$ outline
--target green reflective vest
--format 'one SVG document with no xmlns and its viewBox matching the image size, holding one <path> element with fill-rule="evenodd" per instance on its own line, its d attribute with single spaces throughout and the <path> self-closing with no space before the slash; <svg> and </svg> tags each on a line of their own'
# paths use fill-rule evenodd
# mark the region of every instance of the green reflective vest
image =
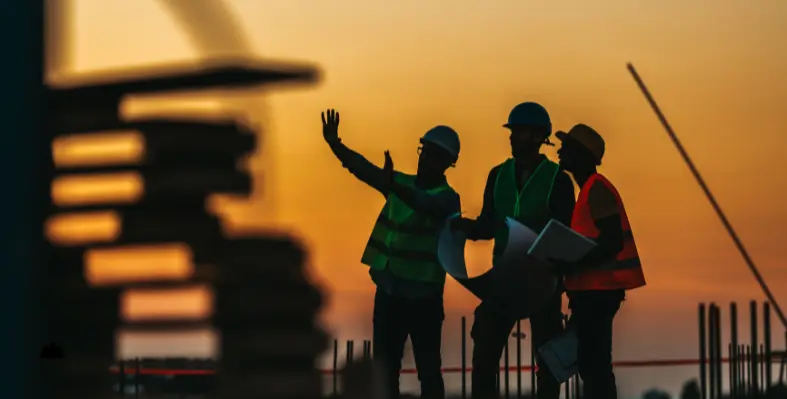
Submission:
<svg viewBox="0 0 787 399">
<path fill-rule="evenodd" d="M 377 270 L 383 270 L 388 265 L 392 273 L 399 277 L 407 279 L 428 282 L 445 283 L 445 272 L 440 265 L 437 256 L 438 236 L 442 221 L 431 220 L 426 216 L 418 214 L 394 194 L 390 193 L 375 225 L 362 257 L 361 262 Z M 397 172 L 394 177 L 396 182 L 411 187 L 415 186 L 415 175 L 409 175 Z M 431 194 L 453 189 L 448 184 L 426 191 Z"/>
<path fill-rule="evenodd" d="M 504 223 L 505 217 L 510 217 L 529 227 L 537 233 L 541 231 L 549 221 L 551 212 L 549 207 L 550 197 L 555 180 L 559 172 L 559 165 L 547 159 L 543 160 L 528 178 L 521 190 L 518 190 L 514 159 L 510 158 L 501 164 L 494 187 L 494 206 L 496 215 L 499 220 L 499 227 L 495 234 L 495 243 L 493 253 L 493 263 L 498 255 L 502 254 L 505 249 L 505 245 L 508 239 L 508 231 Z"/>
</svg>

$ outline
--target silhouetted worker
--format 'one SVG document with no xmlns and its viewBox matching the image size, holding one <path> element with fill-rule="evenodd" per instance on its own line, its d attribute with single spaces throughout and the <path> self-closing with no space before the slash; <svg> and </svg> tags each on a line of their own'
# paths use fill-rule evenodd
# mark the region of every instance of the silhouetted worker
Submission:
<svg viewBox="0 0 787 399">
<path fill-rule="evenodd" d="M 560 171 L 559 166 L 540 153 L 543 144 L 548 144 L 552 126 L 550 116 L 541 104 L 526 102 L 514 107 L 504 127 L 510 129 L 510 140 L 513 156 L 491 170 L 487 179 L 482 210 L 478 220 L 457 219 L 452 228 L 464 230 L 470 240 L 484 240 L 494 238 L 493 263 L 504 250 L 507 237 L 506 217 L 511 217 L 539 233 L 552 218 L 569 225 L 575 201 L 573 183 L 568 175 Z M 495 385 L 501 355 L 518 318 L 505 311 L 505 304 L 484 301 L 476 309 L 471 334 L 474 343 L 472 365 L 472 397 L 477 399 L 494 397 L 498 395 Z M 533 343 L 539 347 L 563 331 L 561 290 L 557 290 L 545 308 L 530 318 Z M 538 399 L 557 399 L 560 394 L 560 385 L 545 367 L 540 367 L 537 375 Z"/>
<path fill-rule="evenodd" d="M 460 148 L 459 136 L 448 126 L 437 126 L 426 132 L 420 141 L 417 175 L 411 175 L 395 171 L 389 153 L 385 151 L 385 166 L 381 169 L 344 145 L 338 137 L 339 114 L 331 109 L 322 115 L 324 137 L 337 157 L 348 170 L 360 180 L 379 191 L 386 199 L 360 262 L 369 266 L 371 277 L 377 287 L 374 301 L 373 322 L 373 352 L 376 361 L 382 361 L 386 367 L 386 382 L 392 398 L 399 397 L 399 376 L 406 339 L 410 336 L 423 398 L 441 398 L 445 396 L 441 368 L 441 333 L 444 316 L 443 299 L 445 273 L 437 259 L 437 240 L 439 229 L 448 217 L 460 211 L 460 197 L 447 183 L 445 171 L 457 161 Z"/>
<path fill-rule="evenodd" d="M 613 320 L 625 296 L 625 290 L 634 289 L 646 285 L 633 235 L 621 198 L 613 185 L 595 169 L 601 163 L 605 148 L 604 139 L 588 125 L 578 124 L 567 133 L 557 131 L 556 135 L 563 143 L 558 152 L 561 167 L 572 174 L 577 183 L 581 188 L 570 225 L 573 230 L 593 240 L 597 245 L 580 261 L 572 263 L 553 260 L 553 264 L 565 278 L 564 284 L 569 300 L 571 315 L 570 324 L 575 328 L 578 339 L 578 369 L 584 384 L 585 399 L 613 399 L 617 397 L 615 378 L 612 366 L 612 342 Z"/>
</svg>

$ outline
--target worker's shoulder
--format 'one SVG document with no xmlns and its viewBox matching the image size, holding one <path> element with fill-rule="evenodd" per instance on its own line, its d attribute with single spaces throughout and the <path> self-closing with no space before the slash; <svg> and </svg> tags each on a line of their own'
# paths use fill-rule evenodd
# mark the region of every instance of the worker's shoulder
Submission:
<svg viewBox="0 0 787 399">
<path fill-rule="evenodd" d="M 506 160 L 498 164 L 491 168 L 489 175 L 490 178 L 493 178 L 498 175 L 503 166 L 509 160 Z"/>
<path fill-rule="evenodd" d="M 592 204 L 602 204 L 617 203 L 617 197 L 610 187 L 602 181 L 596 180 L 588 189 L 588 201 Z"/>
</svg>

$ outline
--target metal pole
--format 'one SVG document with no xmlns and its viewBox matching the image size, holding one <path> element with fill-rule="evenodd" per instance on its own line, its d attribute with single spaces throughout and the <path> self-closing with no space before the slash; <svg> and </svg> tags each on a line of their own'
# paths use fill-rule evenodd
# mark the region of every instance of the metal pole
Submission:
<svg viewBox="0 0 787 399">
<path fill-rule="evenodd" d="M 737 382 L 739 377 L 737 364 L 738 360 L 737 352 L 738 340 L 738 329 L 737 308 L 736 303 L 732 302 L 730 305 L 730 349 L 731 347 L 729 368 L 730 374 L 730 392 L 733 398 L 737 398 L 738 393 L 737 389 L 738 385 Z"/>
<path fill-rule="evenodd" d="M 716 374 L 715 378 L 717 386 L 716 389 L 717 395 L 720 399 L 723 395 L 722 388 L 722 345 L 721 328 L 722 322 L 721 311 L 719 306 L 714 305 L 715 318 L 714 323 L 715 344 Z"/>
<path fill-rule="evenodd" d="M 765 392 L 767 387 L 768 387 L 765 383 L 765 360 L 764 362 L 765 356 L 765 352 L 764 345 L 760 343 L 758 354 L 758 360 L 760 367 L 759 374 L 760 372 L 760 382 L 758 385 L 760 392 L 763 393 Z"/>
<path fill-rule="evenodd" d="M 754 384 L 755 382 L 753 373 L 752 362 L 752 356 L 751 345 L 746 345 L 747 370 L 748 378 L 747 387 L 746 387 L 750 397 L 754 397 Z"/>
<path fill-rule="evenodd" d="M 123 359 L 120 359 L 117 361 L 118 365 L 118 387 L 119 395 L 121 398 L 125 397 L 125 363 Z"/>
<path fill-rule="evenodd" d="M 532 325 L 531 323 L 530 337 L 531 335 L 530 343 L 531 351 L 530 349 L 531 355 L 531 360 L 530 364 L 531 368 L 531 398 L 535 398 L 537 393 L 536 372 L 535 352 L 536 348 L 532 338 L 533 334 L 532 333 Z"/>
<path fill-rule="evenodd" d="M 764 352 L 764 362 L 765 368 L 764 373 L 766 390 L 772 385 L 772 362 L 773 358 L 772 353 L 771 320 L 771 312 L 770 303 L 764 301 L 763 306 L 763 330 Z"/>
<path fill-rule="evenodd" d="M 140 358 L 136 357 L 138 358 L 135 358 L 135 374 L 134 378 L 135 396 L 136 399 L 139 399 L 140 390 L 139 389 L 139 382 L 141 369 L 141 365 Z"/>
<path fill-rule="evenodd" d="M 0 76 L 0 84 L 3 88 L 0 101 L 0 125 L 3 129 L 0 141 L 0 178 L 5 189 L 0 209 L 4 239 L 0 241 L 0 262 L 3 266 L 0 309 L 5 327 L 0 334 L 0 348 L 4 366 L 0 378 L 4 397 L 47 398 L 48 394 L 37 375 L 39 361 L 57 362 L 63 359 L 37 359 L 45 340 L 41 333 L 46 330 L 46 315 L 40 307 L 41 286 L 37 281 L 44 267 L 44 245 L 42 230 L 49 197 L 50 170 L 47 160 L 51 151 L 45 130 L 47 117 L 46 92 L 44 85 L 45 39 L 45 1 L 13 0 L 4 2 L 0 16 L 0 35 L 2 39 L 4 72 Z"/>
<path fill-rule="evenodd" d="M 465 399 L 467 398 L 466 385 L 466 357 L 467 359 L 466 350 L 466 318 L 464 315 L 461 319 L 461 380 L 462 398 Z"/>
<path fill-rule="evenodd" d="M 509 384 L 509 343 L 510 339 L 507 338 L 507 341 L 504 350 L 504 377 L 503 382 L 505 385 L 504 390 L 506 399 L 510 399 Z"/>
<path fill-rule="evenodd" d="M 517 338 L 516 345 L 516 362 L 517 372 L 516 376 L 517 384 L 517 399 L 521 399 L 522 395 L 522 379 L 521 344 L 522 337 L 521 334 L 521 320 L 518 320 L 516 326 L 516 334 Z"/>
<path fill-rule="evenodd" d="M 738 384 L 737 389 L 737 393 L 739 398 L 744 398 L 747 393 L 744 387 L 745 386 L 746 376 L 744 365 L 745 361 L 744 351 L 742 345 L 738 345 L 737 349 L 737 354 L 736 356 L 738 360 L 737 365 Z"/>
<path fill-rule="evenodd" d="M 750 270 L 774 308 L 783 326 L 787 329 L 787 319 L 775 299 L 773 295 L 731 224 L 690 158 L 652 96 L 632 64 L 628 63 L 627 68 L 643 93 L 655 113 L 675 145 L 708 199 L 726 229 Z"/>
<path fill-rule="evenodd" d="M 707 366 L 706 346 L 707 347 L 706 339 L 707 335 L 706 328 L 706 307 L 704 303 L 700 303 L 698 312 L 699 340 L 699 355 L 700 359 L 699 366 L 700 369 L 699 373 L 701 396 L 702 399 L 708 399 L 707 382 L 707 374 L 706 370 Z"/>
<path fill-rule="evenodd" d="M 708 367 L 708 374 L 709 396 L 710 399 L 719 399 L 718 393 L 716 390 L 716 373 L 717 361 L 715 349 L 716 347 L 715 321 L 716 315 L 715 308 L 716 310 L 715 304 L 711 303 L 708 309 L 708 353 L 709 362 Z"/>
<path fill-rule="evenodd" d="M 334 338 L 333 345 L 333 357 L 332 380 L 332 392 L 334 397 L 336 397 L 338 393 L 337 392 L 338 368 L 338 340 Z"/>
<path fill-rule="evenodd" d="M 756 301 L 750 301 L 751 344 L 751 371 L 752 375 L 751 384 L 752 388 L 751 395 L 756 395 L 759 391 L 760 380 L 758 371 L 759 369 L 757 355 L 759 345 L 758 344 L 758 317 L 757 319 L 758 307 Z"/>
</svg>

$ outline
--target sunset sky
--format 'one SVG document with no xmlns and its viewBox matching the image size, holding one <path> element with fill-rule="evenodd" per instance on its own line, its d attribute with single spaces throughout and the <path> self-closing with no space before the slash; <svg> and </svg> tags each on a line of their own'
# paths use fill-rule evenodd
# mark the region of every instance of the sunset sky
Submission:
<svg viewBox="0 0 787 399">
<path fill-rule="evenodd" d="M 556 129 L 566 130 L 580 121 L 596 128 L 607 140 L 607 154 L 601 171 L 617 185 L 627 207 L 649 285 L 631 293 L 616 321 L 615 359 L 696 357 L 696 306 L 699 301 L 714 301 L 726 307 L 729 302 L 765 298 L 700 189 L 624 67 L 633 61 L 738 231 L 779 301 L 787 303 L 787 266 L 784 262 L 787 213 L 781 193 L 787 183 L 785 149 L 784 107 L 787 102 L 787 49 L 784 43 L 787 2 L 772 0 L 749 2 L 680 1 L 638 2 L 618 0 L 547 2 L 512 0 L 481 1 L 363 0 L 226 0 L 240 20 L 239 31 L 247 35 L 249 48 L 238 45 L 244 37 L 213 31 L 214 42 L 236 40 L 222 49 L 319 65 L 324 75 L 319 85 L 272 93 L 243 103 L 253 117 L 266 121 L 274 158 L 252 162 L 261 186 L 250 203 L 224 207 L 230 229 L 272 224 L 264 206 L 275 205 L 276 226 L 294 232 L 310 246 L 310 266 L 319 282 L 330 291 L 330 304 L 324 312 L 327 325 L 340 339 L 364 339 L 370 336 L 373 285 L 359 259 L 383 199 L 344 170 L 321 138 L 319 112 L 334 107 L 342 113 L 340 135 L 348 145 L 381 166 L 385 149 L 390 150 L 398 170 L 415 172 L 417 139 L 434 124 L 449 124 L 461 134 L 463 153 L 447 179 L 462 196 L 463 211 L 474 216 L 480 211 L 482 192 L 489 169 L 509 156 L 508 133 L 500 127 L 512 107 L 522 101 L 538 101 L 548 108 Z M 71 29 L 70 64 L 55 72 L 84 73 L 99 69 L 201 58 L 216 49 L 186 33 L 159 0 L 76 0 Z M 478 300 L 450 280 L 446 289 L 445 347 L 458 347 L 459 317 L 470 314 Z M 662 370 L 623 372 L 622 390 L 659 385 L 674 389 L 693 369 L 675 378 Z M 471 244 L 467 256 L 475 273 L 488 269 L 492 246 Z M 445 349 L 445 364 L 458 365 L 458 351 Z M 211 0 L 182 0 L 195 9 Z M 777 347 L 784 346 L 781 329 L 774 329 Z M 741 336 L 747 340 L 748 330 L 741 324 Z"/>
</svg>

